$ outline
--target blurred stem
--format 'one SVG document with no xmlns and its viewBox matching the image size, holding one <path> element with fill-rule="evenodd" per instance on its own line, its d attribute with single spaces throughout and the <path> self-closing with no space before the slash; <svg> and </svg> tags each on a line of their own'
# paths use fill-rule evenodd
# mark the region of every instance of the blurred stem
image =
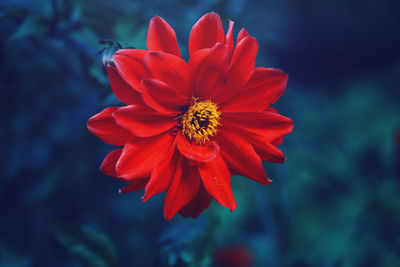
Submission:
<svg viewBox="0 0 400 267">
<path fill-rule="evenodd" d="M 261 221 L 263 226 L 263 230 L 265 234 L 270 236 L 273 243 L 275 244 L 273 253 L 270 255 L 279 255 L 280 249 L 279 230 L 277 226 L 276 219 L 273 212 L 269 201 L 265 197 L 265 192 L 264 187 L 260 187 L 257 183 L 252 183 L 253 191 L 255 194 L 256 201 L 258 208 L 260 216 Z M 274 256 L 273 259 L 273 263 L 277 265 L 279 257 Z"/>
<path fill-rule="evenodd" d="M 52 14 L 52 19 L 50 25 L 50 35 L 53 36 L 57 31 L 57 26 L 59 18 L 57 2 L 57 0 L 51 0 Z"/>
<path fill-rule="evenodd" d="M 215 247 L 216 239 L 216 234 L 219 223 L 219 221 L 218 216 L 213 208 L 209 208 L 208 213 L 208 225 L 202 240 L 201 242 L 202 246 L 199 246 L 203 248 L 199 253 L 198 252 L 197 259 L 191 266 L 196 267 L 204 267 L 209 266 L 211 265 L 211 261 L 212 253 Z"/>
</svg>

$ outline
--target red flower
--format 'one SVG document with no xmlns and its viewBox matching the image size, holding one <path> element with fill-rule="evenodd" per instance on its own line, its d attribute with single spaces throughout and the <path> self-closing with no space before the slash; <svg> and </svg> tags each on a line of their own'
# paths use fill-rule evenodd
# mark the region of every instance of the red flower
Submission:
<svg viewBox="0 0 400 267">
<path fill-rule="evenodd" d="M 190 60 L 186 63 L 181 57 L 174 30 L 160 17 L 153 18 L 150 23 L 147 38 L 148 50 L 136 49 L 121 49 L 114 54 L 113 61 L 107 68 L 109 78 L 113 92 L 126 106 L 108 108 L 89 119 L 87 128 L 107 144 L 124 147 L 113 151 L 106 156 L 100 168 L 103 173 L 131 183 L 120 191 L 126 193 L 145 188 L 144 202 L 156 194 L 167 191 L 164 203 L 164 217 L 169 220 L 179 211 L 185 217 L 196 217 L 209 206 L 211 198 L 232 211 L 237 207 L 230 185 L 230 174 L 240 174 L 265 185 L 271 182 L 265 174 L 261 160 L 282 163 L 286 159 L 277 147 L 283 141 L 283 137 L 292 131 L 293 125 L 291 120 L 270 107 L 285 91 L 288 76 L 280 70 L 268 68 L 254 68 L 258 49 L 257 41 L 243 29 L 239 33 L 235 48 L 233 40 L 233 22 L 229 20 L 229 27 L 226 36 L 219 16 L 214 13 L 207 13 L 192 28 L 189 39 Z"/>
<path fill-rule="evenodd" d="M 234 245 L 229 247 L 219 248 L 214 252 L 213 256 L 213 260 L 216 265 L 222 267 L 249 267 L 253 265 L 253 256 L 251 252 L 247 247 L 240 245 Z"/>
</svg>

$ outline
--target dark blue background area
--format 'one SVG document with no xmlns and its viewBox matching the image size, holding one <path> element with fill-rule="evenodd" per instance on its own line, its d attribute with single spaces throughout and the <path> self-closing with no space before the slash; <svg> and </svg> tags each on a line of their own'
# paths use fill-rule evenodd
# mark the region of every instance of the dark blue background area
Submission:
<svg viewBox="0 0 400 267">
<path fill-rule="evenodd" d="M 328 1 L 306 0 L 259 1 L 239 0 L 106 1 L 28 0 L 15 1 L 3 0 L 0 4 L 0 142 L 1 146 L 0 217 L 0 266 L 224 266 L 211 259 L 222 248 L 233 245 L 245 246 L 250 252 L 254 266 L 400 266 L 400 104 L 400 21 L 398 1 Z M 286 138 L 281 147 L 287 159 L 284 165 L 264 163 L 266 174 L 276 182 L 264 187 L 242 177 L 232 177 L 232 187 L 239 207 L 232 213 L 213 201 L 210 208 L 198 218 L 184 220 L 178 216 L 167 222 L 162 217 L 163 194 L 143 203 L 140 198 L 143 192 L 120 195 L 117 190 L 125 184 L 100 173 L 98 169 L 105 155 L 113 149 L 88 132 L 86 126 L 88 118 L 105 108 L 119 103 L 113 95 L 102 66 L 102 49 L 111 54 L 114 45 L 101 44 L 98 40 L 108 40 L 126 47 L 144 48 L 148 23 L 153 16 L 159 15 L 169 22 L 176 32 L 182 56 L 188 59 L 187 42 L 192 25 L 204 14 L 212 10 L 220 14 L 226 30 L 228 18 L 235 21 L 235 36 L 243 26 L 257 39 L 260 47 L 257 62 L 258 66 L 279 68 L 290 74 L 287 91 L 274 107 L 294 121 L 294 132 Z"/>
</svg>

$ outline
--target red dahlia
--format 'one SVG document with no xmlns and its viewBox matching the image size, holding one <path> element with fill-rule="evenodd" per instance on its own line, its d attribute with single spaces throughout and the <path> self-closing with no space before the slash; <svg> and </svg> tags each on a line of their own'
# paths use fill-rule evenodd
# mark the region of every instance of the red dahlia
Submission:
<svg viewBox="0 0 400 267">
<path fill-rule="evenodd" d="M 235 47 L 233 39 L 233 24 L 230 20 L 226 36 L 219 16 L 214 13 L 207 13 L 192 28 L 189 39 L 189 49 L 190 59 L 186 63 L 181 57 L 174 31 L 166 21 L 159 17 L 153 18 L 150 23 L 147 38 L 147 49 L 123 49 L 116 52 L 107 70 L 113 93 L 127 106 L 107 108 L 88 120 L 88 129 L 106 143 L 122 147 L 111 152 L 106 156 L 100 168 L 103 173 L 131 183 L 120 191 L 126 193 L 145 188 L 144 202 L 155 194 L 167 191 L 164 203 L 164 217 L 169 220 L 179 211 L 183 217 L 196 217 L 209 206 L 211 198 L 232 211 L 237 207 L 230 185 L 230 174 L 240 174 L 265 185 L 270 183 L 263 169 L 262 160 L 281 164 L 285 159 L 283 154 L 277 147 L 292 130 L 293 126 L 292 120 L 279 114 L 276 110 L 270 107 L 285 91 L 288 76 L 280 70 L 269 68 L 254 68 L 258 47 L 257 41 L 244 28 L 239 32 Z"/>
</svg>

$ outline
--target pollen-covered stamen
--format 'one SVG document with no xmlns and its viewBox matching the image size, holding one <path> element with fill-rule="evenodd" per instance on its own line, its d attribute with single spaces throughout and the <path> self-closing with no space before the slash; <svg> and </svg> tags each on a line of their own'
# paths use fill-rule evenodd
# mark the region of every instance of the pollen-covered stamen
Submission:
<svg viewBox="0 0 400 267">
<path fill-rule="evenodd" d="M 195 97 L 193 103 L 188 109 L 181 117 L 182 132 L 188 139 L 197 143 L 198 144 L 203 144 L 207 141 L 213 136 L 217 133 L 217 129 L 220 124 L 219 122 L 221 113 L 217 109 L 217 105 L 209 100 L 203 101 L 198 101 Z"/>
</svg>

